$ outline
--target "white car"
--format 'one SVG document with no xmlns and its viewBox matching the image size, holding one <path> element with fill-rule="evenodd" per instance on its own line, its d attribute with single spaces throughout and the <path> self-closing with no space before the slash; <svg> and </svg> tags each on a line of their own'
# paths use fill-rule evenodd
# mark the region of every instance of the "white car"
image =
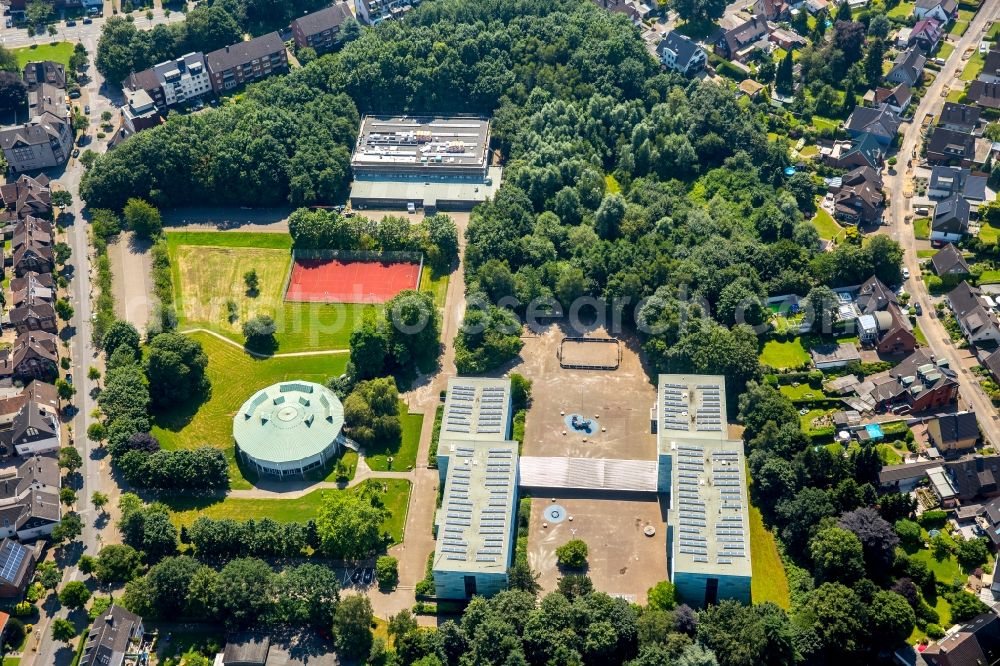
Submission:
<svg viewBox="0 0 1000 666">
<path fill-rule="evenodd" d="M 902 270 L 902 275 L 905 281 L 906 280 L 910 278 L 910 273 L 908 268 L 904 267 Z"/>
</svg>

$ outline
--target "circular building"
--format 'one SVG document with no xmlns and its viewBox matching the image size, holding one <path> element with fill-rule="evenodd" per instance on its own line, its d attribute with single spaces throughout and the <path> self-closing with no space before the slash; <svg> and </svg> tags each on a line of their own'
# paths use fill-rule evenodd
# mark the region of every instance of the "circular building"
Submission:
<svg viewBox="0 0 1000 666">
<path fill-rule="evenodd" d="M 257 392 L 244 403 L 234 418 L 233 433 L 238 455 L 261 474 L 279 477 L 296 476 L 323 465 L 337 454 L 345 415 L 342 404 L 332 391 L 316 383 L 301 381 L 292 381 L 272 385 Z"/>
</svg>

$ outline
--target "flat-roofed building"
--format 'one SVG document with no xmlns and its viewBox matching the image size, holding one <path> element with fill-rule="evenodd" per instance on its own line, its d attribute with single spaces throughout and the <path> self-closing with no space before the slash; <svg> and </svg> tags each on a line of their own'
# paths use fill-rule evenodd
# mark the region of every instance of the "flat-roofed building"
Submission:
<svg viewBox="0 0 1000 666">
<path fill-rule="evenodd" d="M 701 608 L 726 598 L 751 603 L 751 561 L 743 441 L 729 439 L 726 412 L 725 378 L 721 376 L 695 375 L 659 375 L 657 415 L 659 490 L 670 493 L 667 540 L 669 577 L 684 602 Z"/>
<path fill-rule="evenodd" d="M 437 521 L 437 541 L 432 569 L 436 596 L 445 599 L 468 599 L 475 595 L 490 596 L 506 589 L 508 584 L 507 571 L 513 559 L 518 485 L 518 446 L 516 442 L 482 443 L 457 446 L 448 468 L 441 508 Z"/>
<path fill-rule="evenodd" d="M 454 377 L 449 380 L 442 419 L 437 455 L 438 470 L 441 483 L 445 483 L 450 461 L 458 449 L 486 445 L 510 443 L 512 411 L 511 383 L 509 379 L 500 379 L 473 377 Z"/>
<path fill-rule="evenodd" d="M 509 379 L 457 377 L 450 379 L 443 413 L 437 459 L 443 490 L 442 506 L 435 521 L 437 543 L 432 567 L 437 597 L 463 600 L 474 595 L 492 595 L 507 588 L 507 572 L 512 560 L 518 490 L 518 442 L 510 440 L 512 415 L 511 386 Z"/>
<path fill-rule="evenodd" d="M 366 116 L 362 121 L 357 142 L 351 161 L 355 179 L 351 192 L 352 205 L 356 207 L 422 207 L 429 213 L 439 209 L 468 209 L 492 196 L 500 185 L 500 167 L 490 167 L 490 121 L 480 117 L 410 117 Z"/>
</svg>

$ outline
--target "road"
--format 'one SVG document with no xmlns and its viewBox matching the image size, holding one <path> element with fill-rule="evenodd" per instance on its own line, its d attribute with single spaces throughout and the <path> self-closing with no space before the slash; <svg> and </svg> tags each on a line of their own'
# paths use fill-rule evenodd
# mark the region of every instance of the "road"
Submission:
<svg viewBox="0 0 1000 666">
<path fill-rule="evenodd" d="M 965 64 L 961 57 L 967 48 L 978 46 L 985 27 L 999 15 L 1000 0 L 986 0 L 974 18 L 966 32 L 955 44 L 955 49 L 922 99 L 913 116 L 914 121 L 906 125 L 899 153 L 900 171 L 890 174 L 884 185 L 890 193 L 889 231 L 905 250 L 904 263 L 912 277 L 904 284 L 912 296 L 912 301 L 922 305 L 923 315 L 918 317 L 918 322 L 928 341 L 929 347 L 938 359 L 946 359 L 958 375 L 961 399 L 966 408 L 977 413 L 985 438 L 994 446 L 1000 444 L 1000 425 L 997 420 L 997 412 L 972 373 L 963 367 L 958 349 L 951 341 L 947 331 L 935 314 L 934 304 L 922 280 L 913 228 L 905 219 L 911 212 L 911 200 L 903 196 L 908 176 L 912 178 L 912 170 L 901 168 L 915 150 L 918 154 L 922 139 L 920 121 L 928 113 L 935 117 L 940 112 L 946 100 L 944 88 L 953 84 L 965 84 L 956 80 Z"/>
<path fill-rule="evenodd" d="M 84 206 L 77 193 L 84 169 L 77 159 L 70 159 L 62 173 L 54 175 L 57 188 L 73 193 L 73 203 L 68 212 L 73 214 L 73 222 L 66 227 L 66 242 L 71 246 L 72 255 L 68 265 L 73 270 L 68 294 L 75 311 L 70 324 L 74 335 L 70 338 L 71 371 L 78 390 L 73 403 L 76 410 L 70 423 L 75 446 L 80 450 L 85 464 L 81 470 L 82 482 L 76 507 L 83 521 L 83 532 L 79 542 L 73 546 L 73 561 L 82 553 L 96 555 L 100 548 L 102 531 L 108 521 L 92 507 L 89 500 L 93 491 L 100 489 L 109 494 L 116 488 L 106 464 L 95 450 L 96 446 L 85 437 L 90 415 L 97 405 L 90 392 L 95 386 L 87 377 L 88 368 L 100 364 L 91 341 L 91 259 L 87 226 L 82 215 Z M 49 625 L 52 618 L 43 613 L 21 661 L 22 666 L 68 664 L 74 653 L 63 644 L 52 640 Z M 90 135 L 95 134 L 101 111 L 113 108 L 108 100 L 97 95 L 104 80 L 91 63 L 88 73 L 91 78 L 82 91 L 78 104 L 90 104 L 92 108 Z M 84 575 L 71 563 L 64 570 L 64 582 L 84 579 Z M 95 142 L 87 147 L 101 152 L 105 150 L 104 142 Z M 67 617 L 66 609 L 60 609 L 51 617 Z M 92 52 L 95 36 L 85 46 Z M 30 650 L 38 640 L 38 652 Z"/>
<path fill-rule="evenodd" d="M 79 18 L 74 27 L 66 27 L 63 21 L 55 24 L 59 32 L 54 38 L 50 38 L 47 33 L 30 37 L 26 28 L 18 28 L 4 29 L 0 41 L 0 45 L 9 48 L 15 48 L 37 44 L 44 44 L 54 39 L 58 41 L 91 42 L 95 44 L 107 19 L 103 17 L 93 18 L 92 24 L 83 24 Z M 162 9 L 157 8 L 153 10 L 152 20 L 146 18 L 146 12 L 134 12 L 134 23 L 137 28 L 147 30 L 158 24 L 167 23 L 172 23 L 184 20 L 184 13 L 175 10 L 168 17 Z M 88 46 L 92 59 L 95 52 Z"/>
</svg>

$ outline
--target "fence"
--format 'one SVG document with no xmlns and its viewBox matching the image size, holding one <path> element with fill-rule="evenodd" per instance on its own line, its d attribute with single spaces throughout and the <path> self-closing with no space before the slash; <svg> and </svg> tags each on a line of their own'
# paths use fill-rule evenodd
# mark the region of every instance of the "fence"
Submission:
<svg viewBox="0 0 1000 666">
<path fill-rule="evenodd" d="M 560 343 L 558 355 L 561 367 L 565 369 L 584 369 L 615 370 L 620 366 L 622 355 L 620 343 L 617 338 L 596 338 L 574 337 L 564 337 Z M 614 352 L 606 355 L 603 359 L 599 357 L 593 363 L 582 362 L 576 359 L 567 360 L 565 351 L 567 343 L 571 345 L 614 345 Z"/>
</svg>

